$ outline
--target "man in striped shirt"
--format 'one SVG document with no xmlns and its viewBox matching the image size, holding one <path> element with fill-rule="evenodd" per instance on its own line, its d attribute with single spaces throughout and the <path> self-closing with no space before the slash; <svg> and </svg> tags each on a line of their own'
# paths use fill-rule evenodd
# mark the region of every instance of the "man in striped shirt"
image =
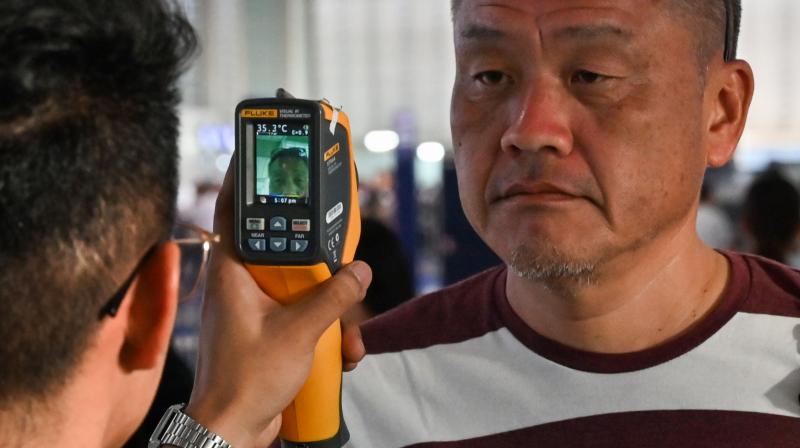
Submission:
<svg viewBox="0 0 800 448">
<path fill-rule="evenodd" d="M 452 132 L 461 201 L 472 227 L 506 264 L 416 301 L 366 324 L 363 331 L 368 355 L 346 379 L 343 402 L 355 447 L 577 447 L 800 446 L 800 371 L 798 361 L 800 275 L 789 268 L 757 257 L 718 252 L 701 243 L 694 227 L 704 169 L 728 163 L 743 130 L 754 86 L 750 65 L 734 58 L 740 10 L 738 2 L 710 1 L 466 0 L 452 2 L 457 66 L 451 113 Z"/>
</svg>

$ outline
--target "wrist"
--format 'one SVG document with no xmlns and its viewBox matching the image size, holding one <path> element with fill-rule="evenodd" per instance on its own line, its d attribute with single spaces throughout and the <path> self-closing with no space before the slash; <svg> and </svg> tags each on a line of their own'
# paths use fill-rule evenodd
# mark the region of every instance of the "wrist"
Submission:
<svg viewBox="0 0 800 448">
<path fill-rule="evenodd" d="M 165 447 L 190 448 L 233 448 L 231 444 L 221 436 L 195 420 L 183 411 L 185 404 L 177 404 L 169 407 L 160 420 L 158 424 L 149 438 L 147 446 L 151 448 Z"/>
<path fill-rule="evenodd" d="M 258 433 L 249 428 L 242 418 L 235 415 L 224 407 L 218 407 L 205 403 L 201 400 L 195 400 L 193 397 L 183 411 L 187 415 L 210 430 L 224 438 L 234 448 L 238 448 L 256 446 L 258 441 Z"/>
</svg>

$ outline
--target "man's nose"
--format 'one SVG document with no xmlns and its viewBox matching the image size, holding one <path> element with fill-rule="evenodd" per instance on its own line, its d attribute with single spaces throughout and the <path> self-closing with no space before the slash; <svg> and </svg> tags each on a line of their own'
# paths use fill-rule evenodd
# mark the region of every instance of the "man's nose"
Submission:
<svg viewBox="0 0 800 448">
<path fill-rule="evenodd" d="M 570 98 L 557 80 L 538 79 L 530 82 L 511 112 L 511 123 L 504 133 L 501 139 L 502 150 L 514 153 L 521 151 L 551 151 L 562 157 L 567 156 L 572 150 L 574 142 L 569 120 Z"/>
</svg>

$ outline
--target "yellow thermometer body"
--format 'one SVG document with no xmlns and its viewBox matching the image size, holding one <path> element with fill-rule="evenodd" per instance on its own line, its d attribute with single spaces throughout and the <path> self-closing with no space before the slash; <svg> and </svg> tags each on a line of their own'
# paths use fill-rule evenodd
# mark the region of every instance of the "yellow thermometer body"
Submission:
<svg viewBox="0 0 800 448">
<path fill-rule="evenodd" d="M 286 98 L 244 100 L 236 108 L 236 192 L 235 223 L 237 249 L 251 275 L 267 294 L 280 303 L 289 304 L 303 296 L 353 259 L 360 234 L 360 215 L 358 203 L 357 176 L 352 150 L 348 116 L 326 102 Z M 350 438 L 341 412 L 342 359 L 341 354 L 341 329 L 338 319 L 318 340 L 309 378 L 290 406 L 283 412 L 280 438 L 284 447 L 302 447 L 339 448 Z"/>
</svg>

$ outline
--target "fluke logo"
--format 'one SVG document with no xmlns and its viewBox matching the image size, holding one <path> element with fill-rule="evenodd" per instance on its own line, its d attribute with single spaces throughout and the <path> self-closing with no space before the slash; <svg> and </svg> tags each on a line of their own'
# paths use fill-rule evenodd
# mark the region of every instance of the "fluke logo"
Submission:
<svg viewBox="0 0 800 448">
<path fill-rule="evenodd" d="M 334 145 L 324 153 L 324 161 L 327 161 L 332 157 L 339 152 L 340 148 L 340 147 L 339 143 L 337 143 Z"/>
<path fill-rule="evenodd" d="M 243 109 L 240 113 L 240 117 L 245 118 L 278 118 L 278 109 Z"/>
</svg>

